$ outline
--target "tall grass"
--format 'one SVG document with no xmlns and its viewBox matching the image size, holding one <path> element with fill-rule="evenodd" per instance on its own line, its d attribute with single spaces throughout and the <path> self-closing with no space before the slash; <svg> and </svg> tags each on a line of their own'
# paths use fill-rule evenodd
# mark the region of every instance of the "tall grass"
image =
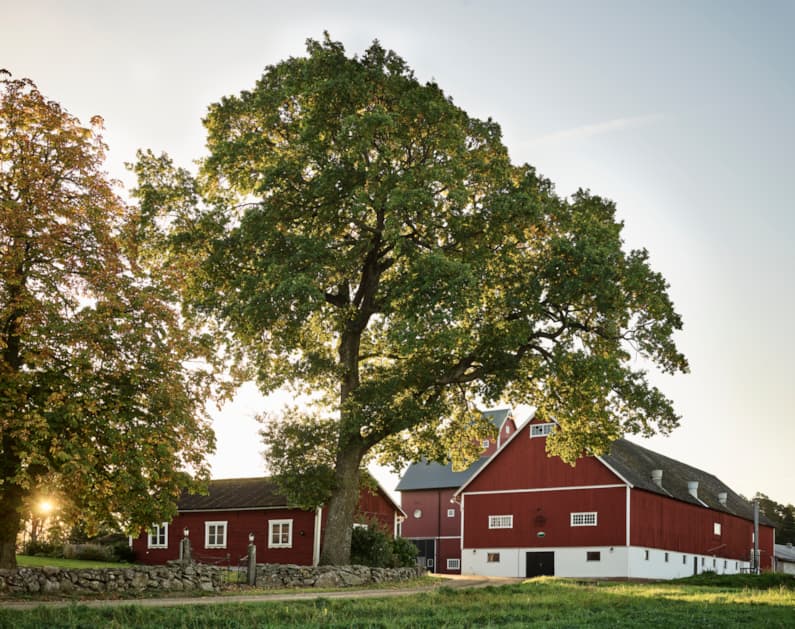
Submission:
<svg viewBox="0 0 795 629">
<path fill-rule="evenodd" d="M 0 609 L 0 627 L 168 627 L 451 627 L 663 627 L 670 629 L 681 627 L 739 627 L 790 628 L 795 626 L 795 590 L 782 584 L 768 589 L 719 587 L 676 583 L 654 584 L 586 584 L 543 578 L 519 584 L 478 589 L 455 589 L 443 587 L 431 592 L 403 597 L 355 599 L 319 598 L 315 600 L 220 604 L 159 608 L 132 606 L 97 608 L 74 606 L 59 609 L 43 608 L 28 611 Z"/>
</svg>

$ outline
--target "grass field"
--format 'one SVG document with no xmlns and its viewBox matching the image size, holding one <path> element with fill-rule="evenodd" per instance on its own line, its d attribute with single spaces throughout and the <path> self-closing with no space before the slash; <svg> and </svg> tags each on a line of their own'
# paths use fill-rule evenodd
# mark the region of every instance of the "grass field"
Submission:
<svg viewBox="0 0 795 629">
<path fill-rule="evenodd" d="M 308 601 L 237 603 L 157 608 L 134 606 L 93 608 L 77 605 L 58 609 L 41 607 L 28 611 L 0 609 L 0 627 L 28 628 L 37 627 L 404 627 L 649 627 L 734 627 L 795 628 L 795 580 L 757 578 L 747 582 L 716 577 L 703 586 L 685 582 L 651 584 L 583 583 L 544 578 L 511 585 L 478 589 L 456 589 L 442 587 L 433 592 L 389 599 L 317 599 Z"/>
<path fill-rule="evenodd" d="M 42 557 L 38 556 L 17 555 L 17 561 L 18 567 L 46 567 L 77 568 L 120 568 L 130 565 L 125 563 L 94 561 L 89 561 L 73 559 Z"/>
</svg>

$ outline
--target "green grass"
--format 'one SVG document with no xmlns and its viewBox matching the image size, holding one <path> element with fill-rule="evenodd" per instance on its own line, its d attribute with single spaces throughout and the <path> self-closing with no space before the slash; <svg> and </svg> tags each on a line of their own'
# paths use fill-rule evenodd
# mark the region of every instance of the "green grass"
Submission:
<svg viewBox="0 0 795 629">
<path fill-rule="evenodd" d="M 18 567 L 47 567 L 70 568 L 122 568 L 131 565 L 126 563 L 95 561 L 89 561 L 73 559 L 44 557 L 38 556 L 17 555 L 17 561 Z"/>
<path fill-rule="evenodd" d="M 237 627 L 256 626 L 279 627 L 528 627 L 633 627 L 674 629 L 678 627 L 731 627 L 790 628 L 795 626 L 795 588 L 785 582 L 777 585 L 755 582 L 762 587 L 735 586 L 726 582 L 709 585 L 692 585 L 684 583 L 631 584 L 621 583 L 583 583 L 545 578 L 512 585 L 474 589 L 439 588 L 432 592 L 397 598 L 365 599 L 341 599 L 321 598 L 305 601 L 237 603 L 155 608 L 128 605 L 108 608 L 92 608 L 76 605 L 58 609 L 41 607 L 28 611 L 0 609 L 0 627 L 28 628 L 37 627 Z"/>
</svg>

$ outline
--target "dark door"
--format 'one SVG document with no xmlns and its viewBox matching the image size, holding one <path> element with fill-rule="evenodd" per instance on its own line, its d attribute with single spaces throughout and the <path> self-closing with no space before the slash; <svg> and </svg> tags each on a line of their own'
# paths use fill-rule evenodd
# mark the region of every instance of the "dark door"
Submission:
<svg viewBox="0 0 795 629">
<path fill-rule="evenodd" d="M 415 539 L 411 541 L 418 547 L 417 565 L 424 567 L 435 573 L 435 539 Z"/>
<path fill-rule="evenodd" d="M 539 576 L 554 576 L 554 552 L 526 552 L 526 574 L 527 578 Z"/>
</svg>

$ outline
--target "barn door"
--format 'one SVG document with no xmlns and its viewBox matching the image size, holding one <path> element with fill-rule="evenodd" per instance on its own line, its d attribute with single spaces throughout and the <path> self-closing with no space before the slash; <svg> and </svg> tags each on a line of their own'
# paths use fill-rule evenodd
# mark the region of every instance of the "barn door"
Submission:
<svg viewBox="0 0 795 629">
<path fill-rule="evenodd" d="M 418 540 L 416 539 L 411 541 L 418 547 L 417 564 L 418 566 L 426 568 L 435 573 L 435 539 L 428 539 Z"/>
<path fill-rule="evenodd" d="M 548 552 L 526 552 L 526 577 L 530 578 L 538 576 L 554 576 L 555 572 L 554 565 L 554 552 Z"/>
</svg>

